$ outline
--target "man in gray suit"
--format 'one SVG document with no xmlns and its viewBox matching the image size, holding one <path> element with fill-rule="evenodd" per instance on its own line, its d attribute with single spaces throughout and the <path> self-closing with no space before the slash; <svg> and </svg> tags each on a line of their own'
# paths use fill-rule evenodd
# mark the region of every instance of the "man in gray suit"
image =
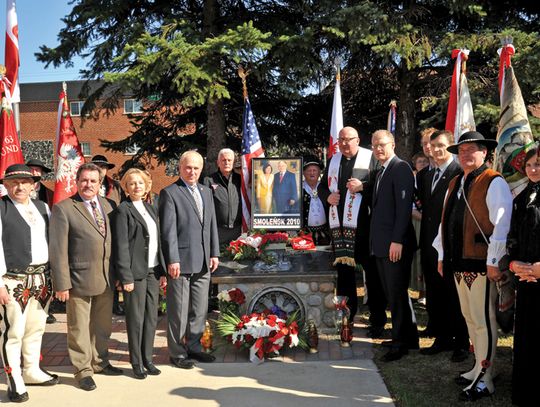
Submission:
<svg viewBox="0 0 540 407">
<path fill-rule="evenodd" d="M 97 388 L 92 377 L 94 373 L 109 375 L 121 375 L 123 370 L 111 366 L 108 359 L 108 346 L 112 325 L 112 306 L 113 294 L 109 284 L 109 260 L 111 252 L 111 232 L 108 216 L 113 209 L 112 202 L 98 196 L 100 185 L 102 179 L 99 168 L 94 164 L 88 163 L 80 166 L 76 175 L 77 194 L 60 202 L 53 207 L 50 225 L 49 253 L 53 284 L 58 301 L 67 302 L 68 350 L 71 361 L 75 368 L 75 377 L 81 389 L 88 391 Z"/>
<path fill-rule="evenodd" d="M 167 303 L 168 325 L 168 345 L 171 364 L 179 368 L 190 369 L 194 364 L 191 358 L 201 362 L 213 362 L 215 357 L 201 351 L 200 340 L 204 331 L 207 311 L 210 274 L 218 267 L 219 243 L 215 211 L 211 192 L 209 188 L 198 183 L 203 165 L 203 157 L 195 151 L 187 151 L 181 157 L 179 163 L 180 177 L 178 181 L 162 190 L 160 194 L 159 209 L 161 224 L 161 240 L 168 276 Z"/>
</svg>

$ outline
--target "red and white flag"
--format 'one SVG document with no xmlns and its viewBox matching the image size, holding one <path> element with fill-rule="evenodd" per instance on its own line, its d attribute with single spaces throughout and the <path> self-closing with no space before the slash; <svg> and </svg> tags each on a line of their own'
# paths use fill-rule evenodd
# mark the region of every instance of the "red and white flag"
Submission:
<svg viewBox="0 0 540 407">
<path fill-rule="evenodd" d="M 339 131 L 343 128 L 343 118 L 342 105 L 340 85 L 340 71 L 338 66 L 336 77 L 336 81 L 334 93 L 332 112 L 331 122 L 330 137 L 329 146 L 327 154 L 328 161 L 335 153 L 339 151 L 338 140 Z"/>
<path fill-rule="evenodd" d="M 69 105 L 66 92 L 65 90 L 61 92 L 58 113 L 58 127 L 56 141 L 56 155 L 57 159 L 55 177 L 55 187 L 54 192 L 53 205 L 71 196 L 77 192 L 76 179 L 76 174 L 78 169 L 84 162 L 84 158 L 81 146 L 78 139 L 69 110 Z"/>
<path fill-rule="evenodd" d="M 453 143 L 456 143 L 461 135 L 466 132 L 476 130 L 473 112 L 473 109 L 466 77 L 465 68 L 466 63 L 469 54 L 469 50 L 463 49 L 454 49 L 452 52 L 452 59 L 456 59 L 452 79 L 449 102 L 448 106 L 445 129 L 451 131 L 454 135 Z"/>
<path fill-rule="evenodd" d="M 4 94 L 1 99 L 0 128 L 1 154 L 0 152 L 0 178 L 3 178 L 6 169 L 12 164 L 24 164 L 24 159 L 20 145 L 15 124 L 14 116 L 9 98 L 9 90 L 5 89 L 9 86 L 5 78 L 0 79 L 0 95 Z"/>
<path fill-rule="evenodd" d="M 11 103 L 20 103 L 20 92 L 19 87 L 18 74 L 20 63 L 19 56 L 18 27 L 15 0 L 6 0 L 7 10 L 6 35 L 5 54 L 6 76 L 10 83 L 9 89 L 11 96 Z"/>
</svg>

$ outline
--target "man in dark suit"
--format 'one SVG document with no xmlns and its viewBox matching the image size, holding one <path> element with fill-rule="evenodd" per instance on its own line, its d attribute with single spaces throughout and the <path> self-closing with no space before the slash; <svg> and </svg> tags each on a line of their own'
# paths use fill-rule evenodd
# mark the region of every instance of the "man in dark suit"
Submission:
<svg viewBox="0 0 540 407">
<path fill-rule="evenodd" d="M 392 361 L 397 360 L 408 353 L 408 349 L 418 349 L 418 334 L 416 325 L 413 321 L 413 317 L 407 290 L 410 278 L 411 264 L 416 245 L 415 233 L 411 221 L 412 198 L 414 190 L 414 178 L 411 167 L 404 161 L 398 158 L 394 152 L 395 144 L 393 134 L 386 130 L 377 130 L 372 137 L 372 147 L 374 155 L 381 165 L 375 181 L 372 209 L 370 244 L 372 254 L 376 257 L 377 266 L 384 290 L 390 307 L 392 319 L 392 339 L 390 350 L 382 357 L 386 361 Z"/>
<path fill-rule="evenodd" d="M 372 156 L 372 152 L 367 149 L 360 147 L 360 138 L 355 128 L 346 126 L 339 132 L 338 143 L 340 151 L 333 155 L 318 186 L 318 193 L 322 202 L 329 207 L 328 216 L 332 240 L 336 258 L 335 264 L 337 272 L 337 295 L 348 297 L 347 304 L 350 310 L 352 321 L 358 309 L 355 264 L 361 264 L 365 273 L 368 296 L 368 306 L 370 311 L 368 337 L 377 338 L 382 335 L 386 321 L 386 301 L 379 276 L 376 270 L 375 262 L 369 251 L 369 236 L 371 201 L 373 183 L 370 178 L 376 164 Z M 352 216 L 355 205 L 348 205 L 352 202 L 360 202 L 356 212 L 356 217 Z M 349 222 L 349 218 L 355 221 Z"/>
<path fill-rule="evenodd" d="M 450 180 L 461 173 L 461 168 L 447 149 L 453 136 L 451 132 L 444 130 L 435 132 L 430 136 L 431 149 L 435 166 L 427 174 L 418 185 L 419 196 L 422 203 L 422 215 L 420 237 L 421 261 L 426 287 L 426 306 L 429 317 L 430 328 L 435 340 L 431 347 L 421 350 L 420 353 L 427 355 L 433 355 L 446 350 L 453 350 L 452 361 L 458 362 L 463 360 L 467 357 L 469 345 L 466 323 L 462 315 L 452 272 L 447 272 L 443 277 L 438 273 L 437 268 L 438 255 L 432 244 L 438 232 L 444 200 Z"/>
<path fill-rule="evenodd" d="M 193 367 L 192 358 L 201 362 L 214 362 L 215 356 L 202 352 L 200 340 L 204 331 L 207 312 L 210 275 L 218 266 L 219 242 L 215 212 L 211 190 L 198 182 L 203 166 L 203 157 L 195 151 L 187 151 L 181 157 L 179 163 L 180 179 L 160 192 L 159 212 L 162 227 L 161 238 L 162 247 L 168 274 L 167 304 L 168 328 L 167 336 L 170 360 L 173 365 L 180 368 L 188 369 Z"/>
<path fill-rule="evenodd" d="M 274 178 L 272 194 L 273 204 L 273 212 L 278 214 L 289 213 L 297 208 L 298 196 L 298 189 L 295 174 L 287 170 L 287 165 L 285 161 L 278 161 L 278 173 L 274 174 Z"/>
<path fill-rule="evenodd" d="M 49 252 L 53 283 L 59 301 L 66 302 L 67 320 L 68 351 L 71 361 L 75 368 L 75 377 L 81 389 L 88 391 L 96 389 L 96 385 L 92 377 L 94 373 L 109 375 L 121 375 L 123 370 L 111 366 L 108 359 L 108 346 L 112 325 L 112 292 L 109 280 L 109 264 L 111 252 L 111 232 L 108 215 L 112 212 L 114 203 L 98 196 L 101 179 L 100 170 L 95 164 L 87 163 L 79 167 L 76 178 L 77 194 L 60 202 L 53 206 L 50 227 Z"/>
</svg>

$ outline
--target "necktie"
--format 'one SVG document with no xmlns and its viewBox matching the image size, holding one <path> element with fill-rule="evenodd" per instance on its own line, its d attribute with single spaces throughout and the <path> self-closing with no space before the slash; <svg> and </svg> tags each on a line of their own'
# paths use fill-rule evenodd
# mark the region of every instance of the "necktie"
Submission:
<svg viewBox="0 0 540 407">
<path fill-rule="evenodd" d="M 282 182 L 284 175 L 282 172 L 280 175 L 280 184 Z"/>
<path fill-rule="evenodd" d="M 439 179 L 440 175 L 441 172 L 439 168 L 437 168 L 436 171 L 435 175 L 432 182 L 431 191 L 432 193 L 435 188 Z"/>
<path fill-rule="evenodd" d="M 99 229 L 100 233 L 104 236 L 106 235 L 106 227 L 105 222 L 100 210 L 97 206 L 96 202 L 91 200 L 90 204 L 92 208 L 92 212 L 96 223 Z"/>
<path fill-rule="evenodd" d="M 203 205 L 200 194 L 198 193 L 197 189 L 197 185 L 190 185 L 189 188 L 192 195 L 195 201 L 196 206 L 200 221 L 203 222 Z"/>
<path fill-rule="evenodd" d="M 376 181 L 376 192 L 378 192 L 378 191 L 380 180 L 383 174 L 385 168 L 386 167 L 382 166 L 377 174 Z"/>
</svg>

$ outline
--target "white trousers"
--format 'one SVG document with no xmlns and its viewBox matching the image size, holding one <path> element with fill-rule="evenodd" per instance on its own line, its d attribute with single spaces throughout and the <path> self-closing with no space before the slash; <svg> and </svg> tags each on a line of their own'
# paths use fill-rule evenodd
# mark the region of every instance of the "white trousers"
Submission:
<svg viewBox="0 0 540 407">
<path fill-rule="evenodd" d="M 25 382 L 33 384 L 42 383 L 53 378 L 40 369 L 41 345 L 44 332 L 51 291 L 49 278 L 42 273 L 30 275 L 22 278 L 13 278 L 3 275 L 3 280 L 10 297 L 10 303 L 0 306 L 0 350 L 9 389 L 20 394 L 26 392 Z M 21 358 L 23 363 L 21 368 Z"/>
<path fill-rule="evenodd" d="M 493 393 L 494 389 L 492 377 L 493 363 L 495 356 L 498 336 L 495 310 L 497 293 L 495 283 L 488 280 L 487 275 L 463 272 L 454 274 L 461 310 L 466 322 L 470 338 L 474 348 L 475 362 L 474 367 L 468 372 L 461 375 L 474 382 L 465 389 L 476 387 L 480 381 L 484 382 L 489 392 Z"/>
</svg>

